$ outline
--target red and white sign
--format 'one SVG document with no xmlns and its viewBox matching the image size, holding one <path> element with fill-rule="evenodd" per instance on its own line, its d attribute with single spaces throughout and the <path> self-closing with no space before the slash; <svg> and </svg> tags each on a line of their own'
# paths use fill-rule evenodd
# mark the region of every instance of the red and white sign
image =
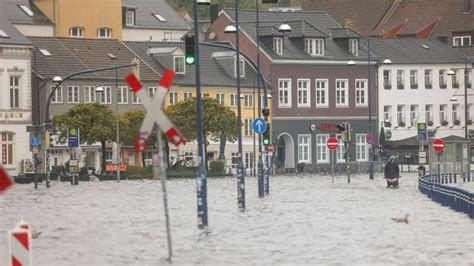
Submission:
<svg viewBox="0 0 474 266">
<path fill-rule="evenodd" d="M 432 146 L 433 146 L 434 151 L 439 153 L 443 151 L 445 147 L 444 143 L 442 139 L 435 139 L 433 142 Z"/>
<path fill-rule="evenodd" d="M 166 68 L 155 95 L 151 97 L 142 89 L 142 85 L 141 83 L 134 74 L 128 75 L 125 79 L 128 84 L 137 95 L 143 104 L 147 112 L 141 128 L 134 145 L 137 151 L 143 151 L 155 124 L 156 123 L 160 129 L 167 137 L 170 142 L 177 146 L 186 141 L 185 139 L 166 115 L 163 110 L 163 104 L 165 97 L 168 92 L 175 74 L 175 72 Z"/>
<path fill-rule="evenodd" d="M 2 192 L 9 188 L 12 184 L 13 186 L 13 182 L 12 180 L 3 169 L 0 165 L 0 192 Z"/>
<path fill-rule="evenodd" d="M 271 143 L 269 146 L 268 144 L 268 152 L 271 153 L 274 151 L 274 147 Z"/>
<path fill-rule="evenodd" d="M 32 266 L 31 237 L 31 232 L 29 226 L 26 227 L 17 227 L 9 232 L 8 236 L 9 248 L 9 253 L 10 265 L 15 266 Z"/>
<path fill-rule="evenodd" d="M 331 137 L 327 139 L 327 146 L 330 150 L 334 150 L 337 149 L 338 145 L 338 142 L 336 138 L 332 137 Z"/>
</svg>

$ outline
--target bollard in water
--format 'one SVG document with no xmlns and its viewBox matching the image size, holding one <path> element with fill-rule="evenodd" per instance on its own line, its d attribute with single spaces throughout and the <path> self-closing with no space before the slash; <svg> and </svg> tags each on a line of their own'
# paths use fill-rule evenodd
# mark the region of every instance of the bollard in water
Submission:
<svg viewBox="0 0 474 266">
<path fill-rule="evenodd" d="M 25 221 L 21 220 L 16 226 L 13 230 L 9 231 L 8 235 L 9 255 L 9 266 L 31 266 L 32 264 L 31 231 L 30 226 Z"/>
</svg>

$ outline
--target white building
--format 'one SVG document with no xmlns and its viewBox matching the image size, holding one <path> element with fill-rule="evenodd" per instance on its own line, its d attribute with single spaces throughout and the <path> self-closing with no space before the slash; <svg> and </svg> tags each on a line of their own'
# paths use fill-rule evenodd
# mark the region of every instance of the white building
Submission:
<svg viewBox="0 0 474 266">
<path fill-rule="evenodd" d="M 31 109 L 32 105 L 31 90 L 31 51 L 32 47 L 31 42 L 27 39 L 11 24 L 6 19 L 0 10 L 0 152 L 0 162 L 10 175 L 14 176 L 23 172 L 22 161 L 33 158 L 29 148 L 30 137 L 26 130 L 26 126 L 32 124 L 32 114 Z"/>
</svg>

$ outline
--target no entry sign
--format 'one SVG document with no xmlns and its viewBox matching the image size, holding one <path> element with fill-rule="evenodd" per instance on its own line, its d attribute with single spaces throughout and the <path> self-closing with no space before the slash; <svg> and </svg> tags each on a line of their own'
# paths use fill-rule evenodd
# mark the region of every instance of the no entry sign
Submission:
<svg viewBox="0 0 474 266">
<path fill-rule="evenodd" d="M 274 151 L 274 148 L 272 144 L 271 144 L 269 145 L 268 146 L 268 152 L 271 153 Z"/>
<path fill-rule="evenodd" d="M 330 150 L 334 150 L 337 149 L 338 145 L 338 142 L 336 138 L 332 137 L 331 137 L 329 138 L 328 138 L 327 142 L 327 146 Z"/>
<path fill-rule="evenodd" d="M 441 139 L 435 139 L 433 142 L 432 146 L 433 146 L 434 151 L 439 153 L 443 151 L 445 147 L 444 144 L 443 140 Z"/>
</svg>

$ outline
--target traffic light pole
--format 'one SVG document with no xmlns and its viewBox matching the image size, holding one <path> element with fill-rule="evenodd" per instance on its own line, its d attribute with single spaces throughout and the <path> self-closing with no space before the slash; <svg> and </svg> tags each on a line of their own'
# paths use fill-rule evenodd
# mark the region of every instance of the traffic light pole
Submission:
<svg viewBox="0 0 474 266">
<path fill-rule="evenodd" d="M 262 138 L 261 134 L 258 134 L 258 144 L 259 142 L 258 148 L 259 152 L 258 161 L 258 196 L 262 199 L 265 195 L 264 169 L 263 167 L 264 155 L 262 151 Z M 259 0 L 256 0 L 256 30 L 257 52 L 257 71 L 260 75 L 260 59 L 259 54 L 260 56 L 259 25 Z M 257 79 L 258 101 L 258 111 L 259 109 L 258 115 L 259 119 L 261 116 L 260 112 L 262 109 L 260 86 L 260 79 Z"/>
</svg>

